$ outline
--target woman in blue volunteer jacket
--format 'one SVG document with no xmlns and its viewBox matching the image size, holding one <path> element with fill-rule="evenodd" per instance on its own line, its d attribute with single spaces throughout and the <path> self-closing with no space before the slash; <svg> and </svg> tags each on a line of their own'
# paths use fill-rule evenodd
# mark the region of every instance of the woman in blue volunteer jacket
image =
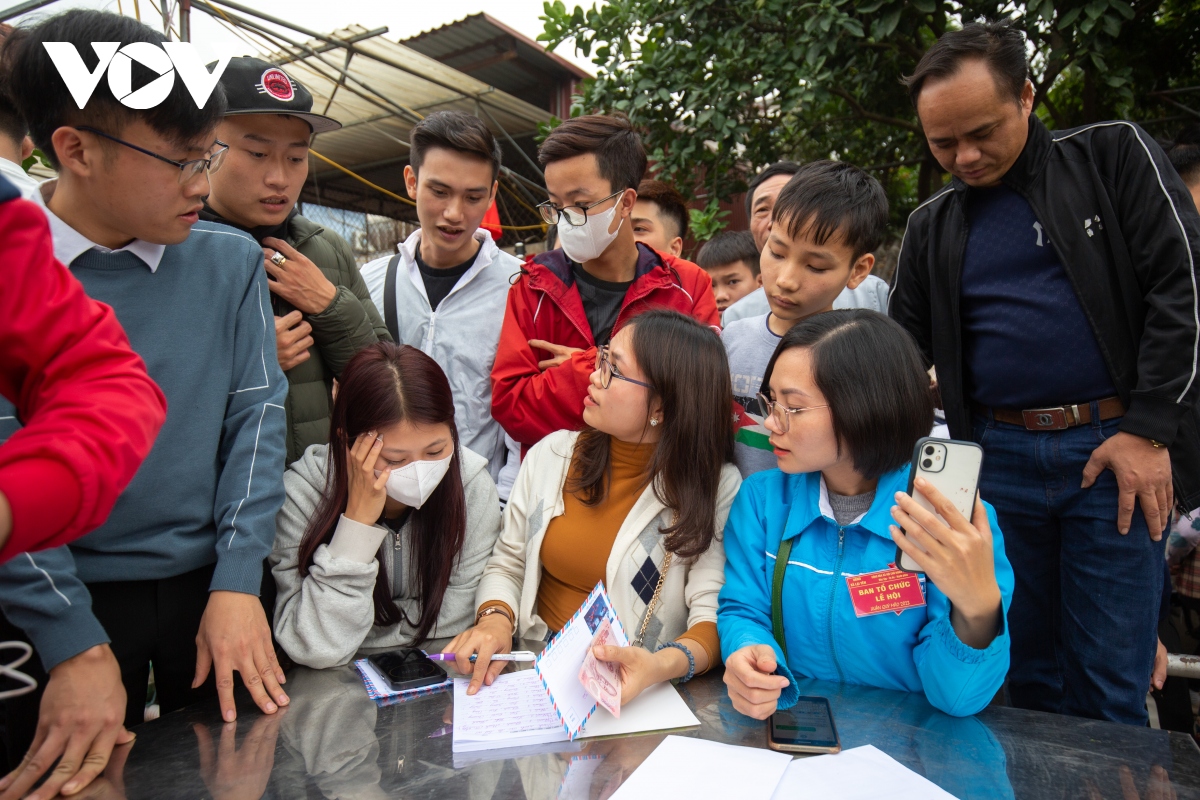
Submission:
<svg viewBox="0 0 1200 800">
<path fill-rule="evenodd" d="M 966 520 L 931 486 L 916 485 L 950 523 L 944 524 L 905 494 L 914 444 L 931 429 L 933 410 L 928 381 L 916 344 L 897 323 L 873 311 L 847 310 L 822 313 L 797 324 L 783 337 L 765 373 L 763 402 L 779 468 L 755 474 L 744 482 L 732 508 L 725 531 L 726 582 L 719 598 L 718 626 L 731 700 L 740 712 L 761 719 L 796 702 L 795 675 L 924 693 L 931 704 L 949 714 L 966 717 L 983 709 L 1001 686 L 1009 665 L 1009 638 L 1005 621 L 1013 590 L 1013 577 L 993 508 L 977 499 L 971 521 Z M 777 552 L 789 545 L 780 603 L 785 650 L 775 641 L 771 604 Z M 918 563 L 924 575 L 890 572 L 898 545 Z M 888 602 L 873 602 L 865 592 L 852 601 L 851 587 L 887 586 Z"/>
</svg>

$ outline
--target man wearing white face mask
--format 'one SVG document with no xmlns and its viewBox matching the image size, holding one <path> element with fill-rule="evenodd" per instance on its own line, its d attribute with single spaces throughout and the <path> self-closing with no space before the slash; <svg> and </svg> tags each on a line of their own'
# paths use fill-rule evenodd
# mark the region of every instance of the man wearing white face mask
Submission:
<svg viewBox="0 0 1200 800">
<path fill-rule="evenodd" d="M 538 208 L 546 222 L 557 226 L 559 249 L 529 257 L 510 293 L 492 374 L 492 416 L 526 450 L 554 430 L 582 428 L 583 402 L 598 352 L 628 320 L 651 307 L 677 310 L 719 331 L 719 316 L 708 275 L 693 263 L 635 242 L 630 218 L 647 161 L 641 139 L 623 116 L 591 115 L 566 120 L 548 136 L 539 149 L 539 161 L 544 167 L 549 200 Z"/>
</svg>

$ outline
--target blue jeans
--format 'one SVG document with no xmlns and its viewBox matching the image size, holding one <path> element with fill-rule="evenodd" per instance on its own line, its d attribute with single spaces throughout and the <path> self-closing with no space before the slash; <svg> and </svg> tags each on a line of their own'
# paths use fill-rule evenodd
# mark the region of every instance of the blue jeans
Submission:
<svg viewBox="0 0 1200 800">
<path fill-rule="evenodd" d="M 981 497 L 994 505 L 1017 581 L 1008 620 L 1012 641 L 1008 691 L 1013 706 L 1138 725 L 1148 724 L 1145 703 L 1156 647 L 1156 634 L 1164 577 L 1164 543 L 1151 541 L 1140 505 L 1135 510 L 1129 534 L 1123 536 L 1117 531 L 1118 490 L 1114 474 L 1106 469 L 1089 489 L 1081 489 L 1082 472 L 1093 450 L 1118 431 L 1119 418 L 1054 432 L 1033 432 L 988 417 L 975 417 L 973 436 L 985 451 L 980 486 Z M 1098 410 L 1093 403 L 1092 420 L 1098 420 Z"/>
</svg>

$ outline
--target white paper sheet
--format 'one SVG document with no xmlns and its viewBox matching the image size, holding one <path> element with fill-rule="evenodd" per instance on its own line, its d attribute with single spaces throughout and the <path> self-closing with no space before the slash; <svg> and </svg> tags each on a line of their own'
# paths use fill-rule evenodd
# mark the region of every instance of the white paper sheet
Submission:
<svg viewBox="0 0 1200 800">
<path fill-rule="evenodd" d="M 530 669 L 500 675 L 491 686 L 485 686 L 473 697 L 466 696 L 469 678 L 456 678 L 454 692 L 453 752 L 469 752 L 486 749 L 520 747 L 536 744 L 569 741 L 567 736 L 536 673 Z M 662 683 L 649 688 L 623 708 L 620 720 L 601 708 L 588 722 L 578 738 L 623 735 L 696 726 L 700 723 L 672 684 Z"/>
<path fill-rule="evenodd" d="M 633 773 L 612 796 L 612 800 L 661 800 L 665 797 L 728 798 L 740 800 L 769 800 L 792 759 L 790 755 L 764 749 L 736 746 L 680 736 L 668 736 Z"/>
<path fill-rule="evenodd" d="M 535 667 L 553 699 L 564 728 L 573 739 L 597 708 L 596 702 L 579 681 L 579 673 L 595 631 L 603 620 L 608 619 L 611 623 L 615 637 L 621 646 L 628 645 L 628 639 L 611 605 L 602 583 L 598 583 L 581 607 L 536 660 Z"/>
<path fill-rule="evenodd" d="M 867 745 L 836 754 L 797 759 L 791 763 L 775 791 L 772 800 L 815 800 L 835 797 L 841 800 L 878 800 L 881 794 L 886 794 L 888 800 L 957 800 L 953 796 L 933 783 L 904 766 L 873 746 Z"/>
</svg>

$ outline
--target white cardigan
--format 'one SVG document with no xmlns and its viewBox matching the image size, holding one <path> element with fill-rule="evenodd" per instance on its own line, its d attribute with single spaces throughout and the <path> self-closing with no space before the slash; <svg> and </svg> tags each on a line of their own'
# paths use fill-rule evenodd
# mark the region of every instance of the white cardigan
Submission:
<svg viewBox="0 0 1200 800">
<path fill-rule="evenodd" d="M 561 430 L 546 437 L 528 451 L 514 485 L 504 516 L 503 528 L 476 592 L 476 607 L 498 599 L 516 610 L 518 636 L 542 641 L 549 630 L 534 608 L 542 571 L 539 552 L 550 521 L 564 513 L 563 489 L 579 433 Z M 723 533 L 727 516 L 742 481 L 735 465 L 724 465 L 715 502 L 714 538 L 708 550 L 693 560 L 672 559 L 658 605 L 648 625 L 643 645 L 653 651 L 659 643 L 673 641 L 695 624 L 717 621 L 717 599 L 724 582 Z M 652 487 L 645 488 L 617 533 L 605 569 L 605 586 L 630 641 L 635 640 L 665 557 L 660 530 L 671 525 L 672 512 L 659 500 Z"/>
</svg>

